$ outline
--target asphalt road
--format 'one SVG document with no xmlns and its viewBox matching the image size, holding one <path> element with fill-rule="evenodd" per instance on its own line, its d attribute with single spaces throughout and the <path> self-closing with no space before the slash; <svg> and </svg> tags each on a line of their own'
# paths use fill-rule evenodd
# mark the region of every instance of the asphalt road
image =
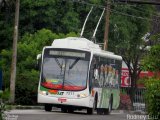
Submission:
<svg viewBox="0 0 160 120">
<path fill-rule="evenodd" d="M 111 111 L 113 112 L 109 115 L 97 115 L 96 113 L 92 115 L 88 115 L 87 116 L 86 111 L 76 111 L 73 113 L 63 113 L 59 110 L 52 110 L 51 112 L 47 112 L 43 110 L 39 110 L 31 109 L 29 110 L 13 110 L 5 112 L 5 116 L 7 120 L 127 120 L 127 114 L 124 113 L 120 111 Z"/>
</svg>

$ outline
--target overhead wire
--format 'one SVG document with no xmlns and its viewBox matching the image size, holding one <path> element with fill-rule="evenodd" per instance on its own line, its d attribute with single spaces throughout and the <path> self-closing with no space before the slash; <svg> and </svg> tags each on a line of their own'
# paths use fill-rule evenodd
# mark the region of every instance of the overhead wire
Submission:
<svg viewBox="0 0 160 120">
<path fill-rule="evenodd" d="M 138 6 L 132 5 L 128 3 L 124 3 L 120 5 L 125 5 L 130 6 L 131 7 L 127 9 L 131 9 L 141 13 L 150 12 L 143 9 Z M 156 12 L 152 11 L 152 16 L 159 17 L 160 17 L 160 13 L 159 15 L 158 12 Z M 113 2 L 115 3 L 111 5 L 114 5 L 112 6 L 119 5 L 119 3 L 123 3 L 119 1 L 117 2 Z"/>
<path fill-rule="evenodd" d="M 116 13 L 121 15 L 135 18 L 139 19 L 152 21 L 156 21 L 156 20 L 143 17 L 133 15 L 122 12 L 117 11 L 117 10 L 112 9 L 110 10 L 112 13 Z"/>
<path fill-rule="evenodd" d="M 133 15 L 119 11 L 114 9 L 110 9 L 110 12 L 119 14 L 120 15 L 131 17 L 139 19 L 153 21 L 158 21 L 156 19 L 152 19 L 144 17 Z M 98 5 L 90 3 L 80 0 L 63 0 L 66 1 L 74 2 L 78 3 L 91 6 L 96 7 L 102 9 L 106 8 L 106 6 L 100 5 Z"/>
</svg>

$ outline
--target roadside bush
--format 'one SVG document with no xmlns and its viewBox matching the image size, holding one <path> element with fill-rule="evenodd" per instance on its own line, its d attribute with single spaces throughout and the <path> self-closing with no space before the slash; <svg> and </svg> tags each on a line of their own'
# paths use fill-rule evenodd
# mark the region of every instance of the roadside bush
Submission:
<svg viewBox="0 0 160 120">
<path fill-rule="evenodd" d="M 6 105 L 8 102 L 10 96 L 9 89 L 5 89 L 4 91 L 0 91 L 0 120 L 3 120 L 3 114 L 6 109 L 7 109 Z"/>
<path fill-rule="evenodd" d="M 8 102 L 10 96 L 10 92 L 9 89 L 5 89 L 4 91 L 0 91 L 0 100 L 3 102 Z"/>
<path fill-rule="evenodd" d="M 154 119 L 156 119 L 160 120 L 160 79 L 151 78 L 147 80 L 146 80 L 145 84 L 146 90 L 145 96 L 146 100 L 147 111 L 150 116 Z"/>
<path fill-rule="evenodd" d="M 130 97 L 125 90 L 121 90 L 120 97 L 120 104 L 119 109 L 126 110 L 131 110 L 132 106 L 131 100 Z"/>
<path fill-rule="evenodd" d="M 29 71 L 27 70 L 23 71 L 23 73 L 20 73 L 17 78 L 18 83 L 17 81 L 16 86 L 16 97 L 15 97 L 16 99 L 15 100 L 16 104 L 25 105 L 33 105 L 37 104 L 37 92 L 38 86 L 39 72 L 33 69 Z"/>
</svg>

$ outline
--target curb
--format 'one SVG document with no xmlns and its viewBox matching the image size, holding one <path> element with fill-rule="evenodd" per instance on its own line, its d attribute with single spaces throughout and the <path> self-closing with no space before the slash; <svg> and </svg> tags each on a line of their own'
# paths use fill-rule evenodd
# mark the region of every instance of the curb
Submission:
<svg viewBox="0 0 160 120">
<path fill-rule="evenodd" d="M 137 111 L 132 111 L 132 114 L 141 115 L 147 115 L 147 112 L 143 111 L 139 111 L 141 110 Z"/>
<path fill-rule="evenodd" d="M 15 106 L 12 106 L 12 109 L 44 109 L 44 106 L 26 106 L 19 105 Z"/>
<path fill-rule="evenodd" d="M 131 111 L 125 110 L 113 110 L 114 112 L 124 114 L 133 114 L 140 115 L 144 115 L 148 114 L 144 111 L 138 110 L 135 111 L 131 110 L 133 111 L 129 110 Z"/>
</svg>

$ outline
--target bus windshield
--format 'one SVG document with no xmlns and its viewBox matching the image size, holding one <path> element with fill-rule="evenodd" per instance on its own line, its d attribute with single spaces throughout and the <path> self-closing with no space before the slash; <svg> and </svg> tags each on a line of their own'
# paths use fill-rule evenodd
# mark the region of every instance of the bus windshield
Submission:
<svg viewBox="0 0 160 120">
<path fill-rule="evenodd" d="M 66 51 L 62 51 L 66 54 L 62 54 L 62 52 L 60 54 L 55 52 L 51 55 L 44 55 L 42 70 L 42 76 L 41 85 L 46 88 L 50 89 L 67 90 L 82 90 L 86 88 L 87 78 L 88 69 L 89 63 L 89 59 L 85 59 L 87 58 L 83 54 L 83 58 L 78 52 L 78 56 L 76 51 L 73 55 L 70 51 L 69 55 Z M 46 52 L 45 52 L 46 54 L 48 53 Z"/>
</svg>

